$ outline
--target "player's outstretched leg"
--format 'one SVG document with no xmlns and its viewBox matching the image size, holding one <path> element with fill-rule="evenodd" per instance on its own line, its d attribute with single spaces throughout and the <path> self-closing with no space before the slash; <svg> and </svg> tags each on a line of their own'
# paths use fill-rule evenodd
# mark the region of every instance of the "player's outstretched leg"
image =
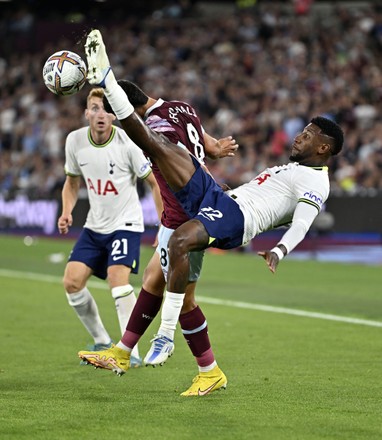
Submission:
<svg viewBox="0 0 382 440">
<path fill-rule="evenodd" d="M 189 397 L 192 396 L 204 396 L 218 390 L 225 389 L 227 385 L 227 379 L 225 375 L 220 368 L 217 366 L 208 372 L 200 372 L 193 380 L 193 382 L 189 389 L 182 393 L 181 392 L 181 396 Z"/>
<path fill-rule="evenodd" d="M 130 366 L 130 353 L 114 345 L 109 349 L 101 351 L 81 351 L 77 354 L 82 360 L 86 361 L 94 366 L 110 370 L 121 376 L 122 374 L 126 373 Z"/>
<path fill-rule="evenodd" d="M 105 87 L 105 80 L 107 75 L 113 75 L 110 64 L 100 30 L 94 29 L 88 35 L 85 46 L 85 51 L 87 59 L 88 69 L 88 74 L 87 78 L 90 84 Z"/>
<path fill-rule="evenodd" d="M 157 366 L 158 365 L 162 366 L 166 362 L 169 357 L 171 357 L 175 349 L 173 341 L 167 337 L 159 334 L 156 334 L 150 342 L 152 343 L 151 347 L 144 359 L 144 363 L 147 367 L 147 365 Z"/>
</svg>

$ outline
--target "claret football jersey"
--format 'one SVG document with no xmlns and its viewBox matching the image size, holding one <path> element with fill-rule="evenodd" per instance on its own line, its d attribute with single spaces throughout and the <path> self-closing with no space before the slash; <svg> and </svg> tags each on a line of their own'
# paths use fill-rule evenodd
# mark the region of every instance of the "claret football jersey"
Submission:
<svg viewBox="0 0 382 440">
<path fill-rule="evenodd" d="M 205 158 L 203 129 L 199 118 L 192 106 L 184 102 L 178 101 L 166 101 L 159 99 L 154 105 L 147 110 L 144 118 L 146 125 L 153 130 L 166 136 L 172 143 L 176 144 L 181 148 L 186 149 L 197 158 L 203 164 Z M 171 229 L 175 229 L 189 219 L 170 189 L 155 163 L 153 163 L 152 168 L 160 189 L 164 207 L 161 221 L 163 225 Z"/>
</svg>

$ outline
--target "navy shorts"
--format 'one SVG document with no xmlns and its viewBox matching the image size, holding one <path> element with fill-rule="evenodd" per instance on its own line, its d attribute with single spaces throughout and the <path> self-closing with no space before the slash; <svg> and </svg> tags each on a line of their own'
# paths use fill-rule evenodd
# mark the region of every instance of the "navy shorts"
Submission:
<svg viewBox="0 0 382 440">
<path fill-rule="evenodd" d="M 68 261 L 78 261 L 83 263 L 93 270 L 94 275 L 102 279 L 107 279 L 107 267 L 114 265 L 124 265 L 130 267 L 132 273 L 138 273 L 139 265 L 141 233 L 123 230 L 119 230 L 109 234 L 102 234 L 94 232 L 86 228 L 84 228 L 69 257 Z"/>
<path fill-rule="evenodd" d="M 198 219 L 203 224 L 211 239 L 210 246 L 222 249 L 231 249 L 242 245 L 244 232 L 244 217 L 238 204 L 228 195 L 221 188 L 208 173 L 203 170 L 197 160 L 193 158 L 196 169 L 195 173 L 185 187 L 174 194 L 190 218 Z"/>
</svg>

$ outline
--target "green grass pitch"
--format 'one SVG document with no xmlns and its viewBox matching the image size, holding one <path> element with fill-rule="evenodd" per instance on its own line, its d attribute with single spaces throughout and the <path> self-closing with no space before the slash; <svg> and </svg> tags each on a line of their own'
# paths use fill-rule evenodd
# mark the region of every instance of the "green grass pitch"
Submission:
<svg viewBox="0 0 382 440">
<path fill-rule="evenodd" d="M 29 246 L 24 245 L 23 237 L 0 236 L 0 439 L 77 439 L 81 438 L 162 440 L 207 439 L 311 440 L 318 439 L 366 440 L 382 438 L 382 298 L 380 267 L 284 259 L 276 275 L 270 273 L 260 257 L 243 253 L 206 254 L 203 273 L 197 291 L 201 306 L 208 320 L 210 337 L 217 360 L 229 379 L 227 389 L 202 398 L 184 398 L 179 396 L 190 384 L 198 369 L 178 329 L 174 356 L 161 368 L 142 368 L 128 371 L 122 378 L 107 371 L 80 365 L 76 353 L 92 341 L 67 303 L 61 283 L 66 258 L 73 243 L 69 240 L 39 239 Z M 113 302 L 104 282 L 92 278 L 90 288 L 98 304 L 104 323 L 115 340 L 120 338 Z M 159 324 L 157 319 L 139 343 L 142 356 Z M 141 272 L 154 249 L 145 246 L 142 250 Z M 132 277 L 132 283 L 139 293 L 141 275 Z M 293 310 L 302 311 L 302 316 L 293 315 Z M 262 305 L 269 306 L 266 310 L 259 310 Z M 339 321 L 329 320 L 334 315 Z"/>
</svg>

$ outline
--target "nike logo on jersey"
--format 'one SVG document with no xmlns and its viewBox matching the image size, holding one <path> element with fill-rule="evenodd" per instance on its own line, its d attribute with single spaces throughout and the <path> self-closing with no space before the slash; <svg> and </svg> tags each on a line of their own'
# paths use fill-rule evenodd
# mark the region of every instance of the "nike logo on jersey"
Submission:
<svg viewBox="0 0 382 440">
<path fill-rule="evenodd" d="M 89 163 L 84 163 L 80 162 L 79 165 L 81 167 L 82 167 L 88 164 Z"/>
<path fill-rule="evenodd" d="M 113 261 L 117 261 L 126 257 L 126 255 L 121 255 L 123 256 L 115 256 L 113 257 Z"/>
</svg>

